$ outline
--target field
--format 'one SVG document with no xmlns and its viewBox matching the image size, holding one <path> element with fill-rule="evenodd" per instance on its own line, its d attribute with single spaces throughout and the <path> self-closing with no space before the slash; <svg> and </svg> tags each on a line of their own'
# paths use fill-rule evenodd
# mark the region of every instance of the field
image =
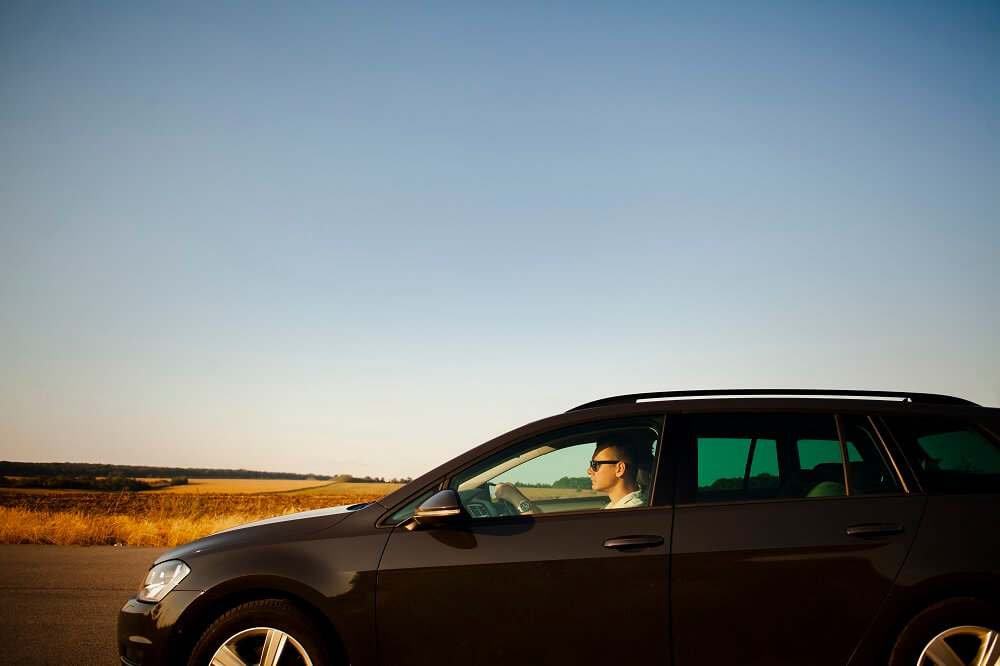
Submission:
<svg viewBox="0 0 1000 666">
<path fill-rule="evenodd" d="M 324 507 L 372 501 L 397 488 L 399 484 L 346 483 L 270 480 L 196 479 L 197 483 L 157 491 L 113 493 L 33 490 L 27 491 L 0 490 L 0 543 L 12 544 L 23 543 L 66 545 L 111 545 L 172 547 L 223 529 L 265 518 Z"/>
<path fill-rule="evenodd" d="M 399 488 L 405 484 L 395 483 L 353 482 L 328 482 L 323 485 L 289 491 L 288 492 L 295 494 L 324 495 L 365 494 L 371 494 L 381 497 Z"/>
<path fill-rule="evenodd" d="M 284 480 L 262 479 L 199 479 L 190 479 L 186 485 L 170 486 L 156 491 L 158 492 L 179 493 L 268 493 L 297 491 L 302 492 L 309 492 L 315 488 L 329 485 L 330 481 L 320 480 Z M 143 478 L 139 480 L 152 483 L 161 479 Z"/>
</svg>

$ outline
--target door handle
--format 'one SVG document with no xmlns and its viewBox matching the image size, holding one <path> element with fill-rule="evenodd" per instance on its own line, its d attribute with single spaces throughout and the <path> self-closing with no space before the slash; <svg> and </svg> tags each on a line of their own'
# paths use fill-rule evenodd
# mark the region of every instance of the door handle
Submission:
<svg viewBox="0 0 1000 666">
<path fill-rule="evenodd" d="M 874 537 L 896 535 L 904 533 L 904 526 L 900 524 L 884 523 L 868 523 L 849 526 L 845 530 L 847 535 L 859 537 Z"/>
<path fill-rule="evenodd" d="M 625 536 L 607 539 L 603 544 L 605 548 L 625 551 L 642 549 L 661 546 L 664 542 L 664 537 L 657 535 L 636 535 L 634 536 Z"/>
</svg>

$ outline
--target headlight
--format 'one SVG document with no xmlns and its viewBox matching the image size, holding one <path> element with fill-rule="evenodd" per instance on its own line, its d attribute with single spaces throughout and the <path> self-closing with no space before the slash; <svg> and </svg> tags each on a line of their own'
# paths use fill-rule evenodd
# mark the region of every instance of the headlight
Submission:
<svg viewBox="0 0 1000 666">
<path fill-rule="evenodd" d="M 152 567 L 146 577 L 142 588 L 137 595 L 137 600 L 148 603 L 158 603 L 185 577 L 190 573 L 190 568 L 183 562 L 179 560 L 168 560 Z"/>
</svg>

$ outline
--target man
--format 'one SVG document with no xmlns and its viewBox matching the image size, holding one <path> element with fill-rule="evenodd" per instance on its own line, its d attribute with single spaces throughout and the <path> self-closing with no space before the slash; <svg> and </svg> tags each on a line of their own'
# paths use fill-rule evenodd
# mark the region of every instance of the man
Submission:
<svg viewBox="0 0 1000 666">
<path fill-rule="evenodd" d="M 645 506 L 648 502 L 647 489 L 640 488 L 637 482 L 639 468 L 645 466 L 647 470 L 652 457 L 647 450 L 644 456 L 641 447 L 634 442 L 618 438 L 608 438 L 598 442 L 587 470 L 593 490 L 607 494 L 610 501 L 602 508 L 611 509 Z M 520 514 L 533 514 L 542 513 L 538 506 L 529 500 L 520 490 L 510 483 L 501 483 L 496 486 L 495 493 L 497 497 L 514 505 Z"/>
<path fill-rule="evenodd" d="M 587 471 L 593 490 L 606 493 L 610 501 L 603 509 L 612 509 L 645 506 L 648 500 L 645 489 L 640 489 L 637 480 L 641 456 L 639 447 L 631 442 L 615 439 L 598 442 Z"/>
</svg>

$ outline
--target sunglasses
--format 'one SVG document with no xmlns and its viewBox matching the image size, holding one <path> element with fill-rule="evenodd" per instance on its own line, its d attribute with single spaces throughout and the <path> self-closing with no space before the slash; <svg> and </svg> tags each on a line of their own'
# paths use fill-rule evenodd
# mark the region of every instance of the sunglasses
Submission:
<svg viewBox="0 0 1000 666">
<path fill-rule="evenodd" d="M 622 461 L 618 460 L 590 460 L 589 468 L 592 472 L 596 472 L 600 470 L 600 465 L 609 464 L 616 464 Z"/>
</svg>

